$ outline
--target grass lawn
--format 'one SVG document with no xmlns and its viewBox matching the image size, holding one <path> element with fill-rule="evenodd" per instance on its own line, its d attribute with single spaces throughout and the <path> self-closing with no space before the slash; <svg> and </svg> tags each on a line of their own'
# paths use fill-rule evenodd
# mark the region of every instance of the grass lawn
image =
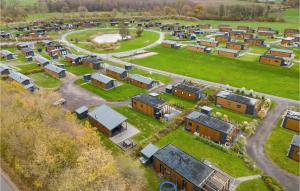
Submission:
<svg viewBox="0 0 300 191">
<path fill-rule="evenodd" d="M 60 80 L 53 77 L 49 75 L 42 72 L 37 73 L 31 74 L 28 76 L 33 79 L 34 83 L 40 87 L 47 88 L 55 88 L 60 86 L 61 82 Z"/>
<path fill-rule="evenodd" d="M 94 69 L 87 67 L 83 65 L 71 66 L 70 65 L 65 67 L 67 71 L 68 71 L 76 75 L 82 75 L 92 73 L 96 72 L 95 71 Z"/>
<path fill-rule="evenodd" d="M 123 83 L 121 86 L 114 88 L 110 90 L 104 90 L 100 88 L 96 87 L 89 83 L 87 83 L 82 79 L 78 79 L 80 80 L 75 81 L 75 84 L 79 85 L 83 88 L 94 93 L 107 100 L 108 101 L 123 101 L 128 100 L 133 96 L 140 93 L 146 92 L 146 91 L 142 89 L 127 83 Z"/>
<path fill-rule="evenodd" d="M 264 180 L 258 179 L 252 179 L 254 180 L 250 180 L 240 183 L 236 189 L 236 191 L 270 191 L 263 181 Z"/>
<path fill-rule="evenodd" d="M 258 62 L 259 60 L 259 56 L 246 54 L 247 55 L 245 55 L 238 57 L 239 60 L 246 61 L 254 61 Z"/>
<path fill-rule="evenodd" d="M 20 69 L 20 72 L 29 72 L 33 70 L 34 70 L 41 68 L 36 64 L 32 63 L 30 64 L 26 64 L 15 66 Z"/>
<path fill-rule="evenodd" d="M 128 107 L 115 107 L 114 109 L 116 110 L 128 118 L 128 122 L 136 127 L 140 130 L 140 133 L 134 136 L 134 140 L 140 143 L 144 142 L 145 141 L 153 134 L 154 134 L 161 129 L 164 128 L 164 123 L 163 123 L 156 119 L 152 117 L 147 115 Z"/>
<path fill-rule="evenodd" d="M 299 168 L 300 166 L 298 162 L 291 159 L 286 156 L 287 155 L 287 151 L 289 147 L 295 132 L 280 127 L 281 121 L 283 120 L 280 120 L 277 125 L 272 131 L 267 140 L 264 147 L 266 153 L 269 158 L 281 168 L 285 170 L 298 176 L 300 175 Z"/>
<path fill-rule="evenodd" d="M 251 53 L 263 54 L 267 52 L 267 51 L 270 49 L 264 46 L 250 46 L 249 48 Z"/>
<path fill-rule="evenodd" d="M 119 31 L 118 30 L 110 29 L 90 29 L 92 30 L 87 30 L 75 32 L 67 36 L 67 40 L 71 41 L 70 40 L 75 38 L 79 39 L 79 43 L 75 44 L 78 46 L 84 49 L 99 53 L 114 52 L 119 52 L 126 51 L 139 48 L 144 47 L 154 42 L 159 39 L 159 34 L 154 32 L 149 31 L 145 31 L 143 32 L 141 37 L 137 37 L 130 40 L 125 40 L 117 42 L 119 43 L 120 47 L 113 50 L 103 50 L 102 48 L 98 48 L 92 47 L 92 44 L 88 41 L 91 36 L 96 35 L 96 34 L 101 32 L 110 33 L 119 33 Z M 129 30 L 133 33 L 135 33 L 135 31 L 133 30 Z"/>
<path fill-rule="evenodd" d="M 213 165 L 217 166 L 225 172 L 235 177 L 237 177 L 253 175 L 255 173 L 248 169 L 243 160 L 234 153 L 230 151 L 228 152 L 222 151 L 218 149 L 200 141 L 195 139 L 193 134 L 185 131 L 181 128 L 176 130 L 161 138 L 157 143 L 158 147 L 162 147 L 170 143 L 176 146 L 198 159 L 206 159 L 212 163 Z"/>
<path fill-rule="evenodd" d="M 146 77 L 148 77 L 161 82 L 165 84 L 169 83 L 173 80 L 171 78 L 167 76 L 154 73 L 150 73 L 147 71 L 136 68 L 134 68 L 128 72 L 131 74 L 138 74 L 142 75 Z"/>
<path fill-rule="evenodd" d="M 196 102 L 188 101 L 190 100 L 185 100 L 180 98 L 167 93 L 163 93 L 159 95 L 161 96 L 160 97 L 164 100 L 168 102 L 169 104 L 174 105 L 179 105 L 183 107 L 185 109 L 191 108 L 195 106 L 196 104 Z"/>
<path fill-rule="evenodd" d="M 257 91 L 293 99 L 299 99 L 299 67 L 295 66 L 288 68 L 273 66 L 256 62 L 245 61 L 212 55 L 211 54 L 197 53 L 189 51 L 184 48 L 178 50 L 174 49 L 165 48 L 158 46 L 149 50 L 160 54 L 145 58 L 133 60 L 134 63 L 144 66 L 157 69 L 210 81 L 223 83 L 238 87 L 244 87 Z"/>
<path fill-rule="evenodd" d="M 218 107 L 213 104 L 209 105 L 209 107 L 213 108 L 213 112 L 219 112 L 223 114 L 226 114 L 229 118 L 229 119 L 237 122 L 241 122 L 245 121 L 249 122 L 255 118 L 254 116 L 244 114 L 232 111 L 228 109 L 220 107 Z"/>
</svg>

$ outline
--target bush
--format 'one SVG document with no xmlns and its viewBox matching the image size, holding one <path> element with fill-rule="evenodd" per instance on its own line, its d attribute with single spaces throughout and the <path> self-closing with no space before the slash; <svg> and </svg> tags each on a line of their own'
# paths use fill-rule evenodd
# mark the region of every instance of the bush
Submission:
<svg viewBox="0 0 300 191">
<path fill-rule="evenodd" d="M 271 191 L 283 191 L 283 189 L 281 185 L 273 178 L 270 176 L 264 175 L 263 174 L 262 179 L 267 186 Z"/>
</svg>

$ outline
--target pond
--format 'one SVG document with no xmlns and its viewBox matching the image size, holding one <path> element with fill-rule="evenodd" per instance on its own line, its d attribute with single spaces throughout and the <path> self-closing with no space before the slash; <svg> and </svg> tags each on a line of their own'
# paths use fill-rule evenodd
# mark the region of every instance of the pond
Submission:
<svg viewBox="0 0 300 191">
<path fill-rule="evenodd" d="M 97 36 L 92 40 L 95 42 L 100 44 L 103 43 L 114 43 L 120 40 L 122 40 L 122 38 L 120 34 L 102 34 Z M 124 39 L 130 39 L 131 37 L 132 36 L 128 36 Z"/>
</svg>

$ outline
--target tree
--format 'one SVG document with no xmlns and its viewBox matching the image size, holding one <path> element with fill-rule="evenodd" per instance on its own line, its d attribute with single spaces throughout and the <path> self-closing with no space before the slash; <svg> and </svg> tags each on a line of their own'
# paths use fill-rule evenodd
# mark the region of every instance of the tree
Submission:
<svg viewBox="0 0 300 191">
<path fill-rule="evenodd" d="M 194 8 L 194 13 L 196 17 L 200 17 L 203 10 L 203 6 L 201 4 L 197 4 Z"/>
<path fill-rule="evenodd" d="M 153 13 L 156 15 L 161 15 L 162 13 L 162 11 L 160 7 L 159 6 L 155 6 L 153 9 Z"/>
<path fill-rule="evenodd" d="M 129 30 L 127 26 L 126 27 L 122 21 L 119 25 L 119 34 L 121 35 L 122 39 L 123 40 L 127 38 L 130 34 Z"/>
<path fill-rule="evenodd" d="M 141 36 L 143 32 L 143 28 L 142 27 L 138 27 L 136 31 L 136 33 L 137 37 L 141 37 Z"/>
<path fill-rule="evenodd" d="M 165 6 L 164 9 L 164 13 L 167 15 L 175 15 L 176 14 L 176 10 L 174 8 L 167 6 Z"/>
<path fill-rule="evenodd" d="M 185 3 L 185 0 L 176 0 L 175 3 L 175 7 L 178 14 L 181 15 L 182 13 L 182 9 Z"/>
<path fill-rule="evenodd" d="M 182 10 L 183 14 L 188 15 L 190 15 L 193 9 L 192 8 L 190 5 L 184 5 L 182 8 Z"/>
<path fill-rule="evenodd" d="M 219 7 L 219 16 L 221 17 L 225 16 L 225 9 L 224 4 L 221 4 Z"/>
<path fill-rule="evenodd" d="M 78 8 L 78 12 L 79 12 L 81 17 L 85 17 L 87 12 L 88 12 L 88 9 L 84 6 L 79 6 Z"/>
</svg>

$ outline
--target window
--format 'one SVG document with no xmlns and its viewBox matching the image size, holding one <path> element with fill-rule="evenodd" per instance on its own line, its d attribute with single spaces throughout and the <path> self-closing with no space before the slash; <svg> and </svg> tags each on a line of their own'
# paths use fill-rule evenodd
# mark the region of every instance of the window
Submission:
<svg viewBox="0 0 300 191">
<path fill-rule="evenodd" d="M 188 122 L 188 126 L 192 126 L 192 123 L 190 122 Z"/>
<path fill-rule="evenodd" d="M 241 104 L 240 106 L 238 103 L 237 108 L 241 108 Z"/>
</svg>

